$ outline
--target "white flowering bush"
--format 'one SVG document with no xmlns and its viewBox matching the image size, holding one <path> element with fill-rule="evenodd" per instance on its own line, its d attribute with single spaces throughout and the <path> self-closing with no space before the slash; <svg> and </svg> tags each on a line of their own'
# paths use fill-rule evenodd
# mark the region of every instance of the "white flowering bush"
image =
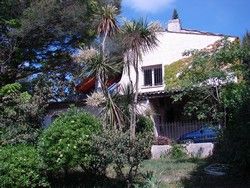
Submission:
<svg viewBox="0 0 250 188">
<path fill-rule="evenodd" d="M 55 120 L 51 126 L 41 135 L 38 146 L 41 157 L 42 156 L 43 160 L 46 165 L 48 170 L 53 171 L 57 171 L 61 169 L 67 170 L 67 169 L 75 167 L 80 166 L 84 169 L 92 168 L 90 167 L 98 157 L 96 156 L 97 154 L 93 147 L 92 135 L 100 133 L 101 127 L 101 123 L 93 116 L 86 112 L 77 110 L 72 108 L 71 110 L 63 114 Z"/>
</svg>

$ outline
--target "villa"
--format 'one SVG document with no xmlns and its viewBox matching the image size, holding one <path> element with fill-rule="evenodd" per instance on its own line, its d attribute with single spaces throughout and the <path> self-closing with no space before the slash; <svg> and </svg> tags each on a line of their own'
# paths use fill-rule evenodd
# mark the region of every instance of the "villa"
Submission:
<svg viewBox="0 0 250 188">
<path fill-rule="evenodd" d="M 157 33 L 158 42 L 158 46 L 150 52 L 143 55 L 142 60 L 139 64 L 139 103 L 138 105 L 143 113 L 148 107 L 152 108 L 154 112 L 153 118 L 155 125 L 155 129 L 156 135 L 162 135 L 176 138 L 183 133 L 195 129 L 203 123 L 201 122 L 190 122 L 182 116 L 183 108 L 183 103 L 172 103 L 171 94 L 176 91 L 169 92 L 166 87 L 166 83 L 164 83 L 164 74 L 167 69 L 167 66 L 173 63 L 186 58 L 183 54 L 185 51 L 197 49 L 198 50 L 209 48 L 211 48 L 217 41 L 227 37 L 231 42 L 239 38 L 226 35 L 187 29 L 182 28 L 180 19 L 173 19 L 168 21 L 167 28 L 163 31 Z M 119 92 L 121 92 L 121 88 L 125 88 L 129 83 L 128 69 L 124 68 L 120 78 L 115 78 L 111 81 L 110 86 L 115 88 Z M 49 124 L 52 120 L 54 115 L 58 114 L 59 111 L 64 111 L 69 105 L 71 103 L 79 104 L 75 99 L 70 102 L 64 103 L 60 105 L 55 104 L 49 109 L 49 113 L 46 117 L 46 124 Z M 79 93 L 89 93 L 94 90 L 95 78 L 87 78 L 77 85 L 75 90 Z M 133 67 L 130 67 L 131 72 L 130 73 L 133 83 L 135 83 L 135 72 Z M 178 129 L 178 132 L 170 130 L 173 126 Z"/>
</svg>

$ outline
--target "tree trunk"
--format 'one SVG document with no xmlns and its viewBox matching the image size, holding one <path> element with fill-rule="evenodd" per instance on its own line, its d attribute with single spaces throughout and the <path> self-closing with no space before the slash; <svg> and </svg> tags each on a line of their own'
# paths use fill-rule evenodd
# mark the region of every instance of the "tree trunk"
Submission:
<svg viewBox="0 0 250 188">
<path fill-rule="evenodd" d="M 136 74 L 135 89 L 133 98 L 132 107 L 131 118 L 130 127 L 131 135 L 130 135 L 132 140 L 136 139 L 135 138 L 136 121 L 136 106 L 138 101 L 139 85 L 139 78 L 138 61 L 139 61 L 138 54 L 136 54 L 134 67 Z"/>
<path fill-rule="evenodd" d="M 104 79 L 105 78 L 101 78 L 106 75 L 102 75 L 102 74 L 99 69 L 96 74 L 96 80 L 95 87 L 95 91 L 103 91 L 103 87 L 102 89 L 103 83 L 102 83 Z M 108 33 L 108 31 L 105 31 L 105 32 L 102 43 L 101 47 L 101 51 L 102 61 L 106 60 L 105 59 L 105 46 Z"/>
</svg>

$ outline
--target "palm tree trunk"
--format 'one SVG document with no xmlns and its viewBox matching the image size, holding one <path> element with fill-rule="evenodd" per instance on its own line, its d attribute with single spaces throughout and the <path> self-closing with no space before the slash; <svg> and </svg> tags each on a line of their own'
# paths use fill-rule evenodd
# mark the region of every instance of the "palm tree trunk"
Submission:
<svg viewBox="0 0 250 188">
<path fill-rule="evenodd" d="M 99 92 L 100 91 L 102 86 L 101 79 L 100 71 L 98 70 L 96 74 L 95 88 L 95 91 Z"/>
<path fill-rule="evenodd" d="M 134 68 L 136 73 L 135 88 L 133 99 L 132 105 L 131 120 L 130 125 L 131 135 L 130 135 L 132 140 L 134 140 L 136 135 L 135 136 L 136 122 L 136 106 L 138 101 L 139 85 L 139 69 L 138 64 L 139 58 L 137 53 L 135 58 Z"/>
<path fill-rule="evenodd" d="M 104 78 L 102 77 L 106 76 L 100 73 L 102 72 L 98 71 L 97 70 L 96 77 L 95 90 L 98 91 L 103 90 L 102 85 L 103 87 Z M 104 35 L 101 47 L 101 51 L 102 61 L 106 60 L 105 59 L 105 49 L 106 41 L 108 33 L 108 31 L 106 30 Z"/>
<path fill-rule="evenodd" d="M 105 49 L 106 41 L 108 34 L 108 30 L 106 30 L 104 36 L 102 43 L 102 53 L 103 61 L 105 58 Z"/>
</svg>

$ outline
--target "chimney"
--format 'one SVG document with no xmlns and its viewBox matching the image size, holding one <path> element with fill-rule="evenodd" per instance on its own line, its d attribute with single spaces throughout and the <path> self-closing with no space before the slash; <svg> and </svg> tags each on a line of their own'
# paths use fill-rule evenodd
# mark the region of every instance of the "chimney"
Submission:
<svg viewBox="0 0 250 188">
<path fill-rule="evenodd" d="M 180 19 L 173 19 L 169 20 L 167 27 L 167 31 L 174 32 L 181 32 L 181 24 Z"/>
</svg>

